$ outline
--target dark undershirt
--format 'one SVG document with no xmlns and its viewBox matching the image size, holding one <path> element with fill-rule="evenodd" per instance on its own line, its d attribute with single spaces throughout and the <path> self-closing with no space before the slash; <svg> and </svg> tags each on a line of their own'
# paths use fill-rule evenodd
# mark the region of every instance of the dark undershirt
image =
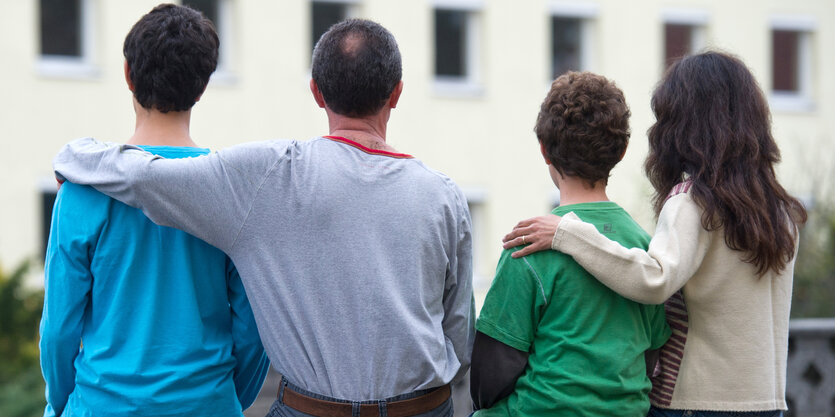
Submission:
<svg viewBox="0 0 835 417">
<path fill-rule="evenodd" d="M 480 332 L 476 332 L 472 355 L 470 388 L 474 409 L 490 408 L 496 403 L 514 391 L 516 380 L 523 374 L 528 362 L 528 353 L 513 348 Z"/>
</svg>

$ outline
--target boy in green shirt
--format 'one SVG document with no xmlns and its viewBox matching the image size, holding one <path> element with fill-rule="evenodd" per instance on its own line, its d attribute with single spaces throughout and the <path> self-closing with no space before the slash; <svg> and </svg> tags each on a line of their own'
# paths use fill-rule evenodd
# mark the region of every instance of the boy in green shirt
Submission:
<svg viewBox="0 0 835 417">
<path fill-rule="evenodd" d="M 478 319 L 471 372 L 471 392 L 478 416 L 644 416 L 648 412 L 650 384 L 644 352 L 659 349 L 671 334 L 661 305 L 642 305 L 621 297 L 596 280 L 569 256 L 555 251 L 545 251 L 518 258 L 511 257 L 512 250 L 504 250 L 497 268 L 496 275 Z M 647 248 L 651 238 L 625 211 L 606 197 L 606 186 L 610 171 L 624 156 L 630 134 L 628 123 L 630 112 L 620 89 L 604 77 L 589 73 L 568 72 L 555 80 L 538 116 L 535 131 L 552 179 L 561 192 L 561 204 L 552 213 L 563 216 L 571 211 L 625 247 Z"/>
</svg>

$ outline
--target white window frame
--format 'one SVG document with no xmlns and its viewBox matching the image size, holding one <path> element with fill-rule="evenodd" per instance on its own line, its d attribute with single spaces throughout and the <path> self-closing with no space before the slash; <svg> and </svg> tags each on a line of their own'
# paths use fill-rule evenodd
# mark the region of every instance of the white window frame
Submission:
<svg viewBox="0 0 835 417">
<path fill-rule="evenodd" d="M 553 68 L 551 68 L 552 58 L 550 55 L 553 49 L 550 45 L 552 33 L 550 25 L 552 18 L 556 17 L 567 18 L 573 18 L 581 20 L 581 36 L 580 71 L 594 71 L 596 66 L 595 47 L 596 22 L 600 12 L 600 7 L 595 3 L 580 3 L 560 0 L 558 1 L 551 1 L 548 6 L 549 13 L 548 28 L 549 43 L 547 65 L 548 89 L 553 79 L 551 79 Z"/>
<path fill-rule="evenodd" d="M 770 89 L 769 102 L 772 110 L 787 112 L 810 112 L 816 109 L 812 95 L 813 73 L 813 52 L 812 37 L 817 28 L 816 19 L 810 16 L 775 16 L 770 19 L 769 35 L 776 30 L 794 31 L 799 33 L 798 40 L 798 92 L 792 92 L 774 91 Z M 769 56 L 773 53 L 772 44 L 769 44 Z M 773 79 L 773 68 L 771 68 L 771 75 Z"/>
<path fill-rule="evenodd" d="M 486 188 L 479 186 L 462 186 L 462 191 L 467 201 L 468 206 L 470 210 L 472 243 L 472 278 L 474 290 L 478 291 L 482 290 L 486 291 L 492 283 L 492 278 L 489 269 L 485 271 L 482 264 L 485 260 L 483 243 L 487 234 L 486 225 L 485 213 L 488 194 Z"/>
<path fill-rule="evenodd" d="M 691 26 L 691 43 L 690 47 L 693 54 L 699 53 L 707 47 L 707 40 L 706 29 L 710 20 L 710 16 L 709 12 L 699 9 L 690 9 L 673 8 L 669 9 L 663 9 L 661 13 L 662 21 L 664 25 L 670 24 Z M 664 52 L 662 47 L 662 69 L 665 64 L 665 57 L 663 57 Z"/>
<path fill-rule="evenodd" d="M 218 6 L 216 28 L 219 35 L 219 49 L 218 64 L 216 70 L 212 75 L 210 80 L 210 84 L 215 85 L 231 85 L 237 83 L 238 79 L 234 69 L 235 56 L 236 52 L 235 47 L 235 14 L 236 10 L 232 0 L 218 0 Z"/>
<path fill-rule="evenodd" d="M 80 56 L 74 57 L 55 55 L 46 55 L 38 51 L 35 70 L 38 75 L 51 78 L 84 79 L 94 79 L 99 77 L 100 73 L 99 68 L 95 65 L 93 55 L 95 47 L 96 23 L 95 0 L 81 0 L 80 5 L 81 9 L 80 26 Z"/>
<path fill-rule="evenodd" d="M 440 76 L 434 73 L 434 41 L 433 43 L 432 58 L 433 89 L 436 94 L 442 96 L 452 96 L 479 97 L 483 95 L 484 91 L 481 78 L 481 18 L 484 8 L 484 0 L 432 0 L 432 14 L 437 10 L 465 11 L 467 18 L 465 62 L 466 72 L 465 76 Z"/>
</svg>

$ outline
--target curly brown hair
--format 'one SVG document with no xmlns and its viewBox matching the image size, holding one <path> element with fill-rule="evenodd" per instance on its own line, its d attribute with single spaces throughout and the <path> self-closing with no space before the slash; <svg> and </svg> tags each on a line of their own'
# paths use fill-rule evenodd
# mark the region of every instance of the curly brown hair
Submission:
<svg viewBox="0 0 835 417">
<path fill-rule="evenodd" d="M 650 103 L 657 120 L 648 131 L 649 153 L 645 163 L 646 173 L 655 190 L 654 205 L 656 215 L 660 214 L 667 196 L 674 186 L 688 178 L 692 181 L 692 197 L 704 211 L 701 221 L 706 230 L 724 229 L 724 240 L 728 247 L 745 253 L 744 261 L 753 264 L 761 276 L 769 270 L 782 271 L 795 254 L 797 225 L 806 222 L 806 211 L 800 202 L 788 194 L 777 180 L 773 167 L 780 159 L 780 152 L 772 135 L 770 113 L 762 91 L 751 73 L 742 61 L 735 57 L 721 52 L 707 52 L 682 59 L 669 68 L 657 86 Z"/>
<path fill-rule="evenodd" d="M 611 170 L 621 159 L 627 147 L 630 135 L 629 118 L 631 114 L 621 90 L 612 82 L 602 76 L 587 72 L 567 72 L 556 79 L 541 106 L 534 130 L 538 139 L 545 149 L 546 157 L 561 175 L 581 178 L 592 186 L 601 180 L 606 185 Z"/>
<path fill-rule="evenodd" d="M 219 39 L 212 22 L 200 12 L 187 6 L 168 4 L 161 4 L 142 17 L 132 28 L 124 40 L 123 53 L 129 68 L 129 76 L 134 88 L 134 94 L 139 104 L 146 109 L 155 109 L 164 113 L 171 111 L 185 111 L 191 109 L 205 89 L 213 72 L 217 68 Z"/>
</svg>

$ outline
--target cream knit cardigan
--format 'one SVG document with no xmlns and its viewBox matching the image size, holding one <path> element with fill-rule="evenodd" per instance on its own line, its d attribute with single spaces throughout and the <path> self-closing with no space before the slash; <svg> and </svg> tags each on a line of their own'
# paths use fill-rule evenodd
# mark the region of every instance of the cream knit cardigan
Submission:
<svg viewBox="0 0 835 417">
<path fill-rule="evenodd" d="M 709 232 L 701 226 L 702 211 L 687 192 L 668 198 L 659 216 L 656 231 L 647 251 L 636 248 L 628 249 L 600 234 L 593 225 L 581 221 L 572 212 L 562 218 L 552 242 L 553 249 L 569 254 L 582 266 L 608 287 L 625 297 L 642 303 L 660 304 L 682 287 L 689 316 L 689 326 L 684 354 L 670 405 L 664 408 L 691 410 L 742 411 L 785 410 L 785 378 L 789 316 L 794 263 L 794 258 L 780 274 L 770 271 L 760 278 L 751 264 L 742 261 L 740 252 L 730 250 L 724 241 L 723 230 Z"/>
</svg>

